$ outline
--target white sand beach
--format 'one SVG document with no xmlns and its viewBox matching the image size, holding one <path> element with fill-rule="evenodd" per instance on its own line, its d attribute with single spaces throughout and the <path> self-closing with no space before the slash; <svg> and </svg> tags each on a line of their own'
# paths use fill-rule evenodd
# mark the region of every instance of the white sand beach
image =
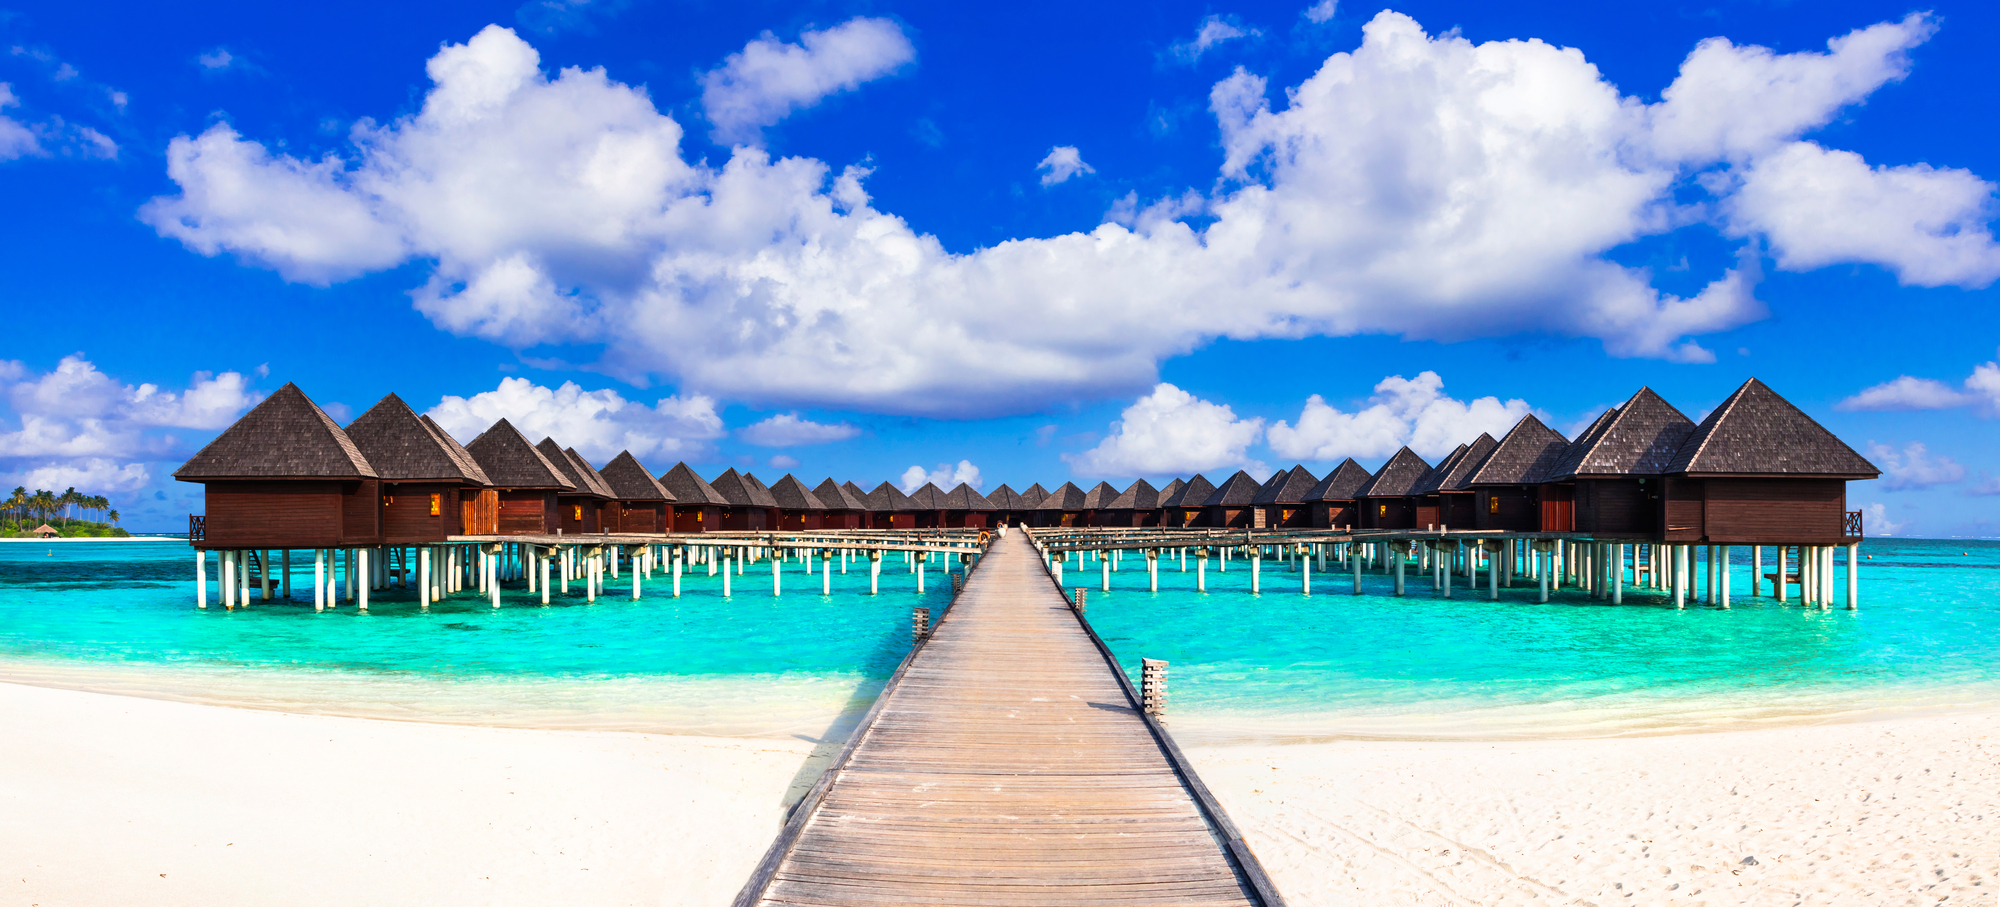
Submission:
<svg viewBox="0 0 2000 907">
<path fill-rule="evenodd" d="M 0 683 L 0 877 L 10 903 L 29 905 L 440 904 L 726 905 L 776 832 L 789 792 L 810 781 L 810 740 L 726 739 L 607 732 L 519 730 L 287 714 Z M 1993 904 L 2000 873 L 2000 714 L 1983 713 L 1716 734 L 1520 743 L 1333 743 L 1189 747 L 1188 751 L 1293 905 L 1562 904 Z"/>
</svg>

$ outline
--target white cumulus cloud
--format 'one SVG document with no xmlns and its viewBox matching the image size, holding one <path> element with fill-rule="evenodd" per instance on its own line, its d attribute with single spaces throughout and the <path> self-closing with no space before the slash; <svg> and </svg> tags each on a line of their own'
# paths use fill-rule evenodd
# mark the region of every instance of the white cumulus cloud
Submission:
<svg viewBox="0 0 2000 907">
<path fill-rule="evenodd" d="M 1368 405 L 1349 413 L 1329 404 L 1318 393 L 1309 397 L 1295 425 L 1281 420 L 1270 427 L 1267 440 L 1272 450 L 1284 459 L 1322 461 L 1386 458 L 1405 445 L 1421 456 L 1433 461 L 1484 432 L 1499 439 L 1533 408 L 1524 400 L 1490 396 L 1463 401 L 1444 395 L 1442 378 L 1430 370 L 1409 379 L 1393 375 L 1376 384 Z"/>
<path fill-rule="evenodd" d="M 1041 183 L 1044 187 L 1060 184 L 1077 175 L 1095 173 L 1095 169 L 1082 159 L 1078 148 L 1074 146 L 1055 146 L 1037 165 L 1035 169 L 1042 172 Z"/>
<path fill-rule="evenodd" d="M 1864 531 L 1871 535 L 1894 536 L 1908 524 L 1890 519 L 1886 505 L 1879 502 L 1864 505 L 1861 509 L 1864 516 Z"/>
<path fill-rule="evenodd" d="M 1258 35 L 1259 31 L 1253 28 L 1246 28 L 1233 21 L 1217 15 L 1210 15 L 1203 20 L 1192 39 L 1174 45 L 1169 49 L 1172 55 L 1183 62 L 1192 63 L 1199 59 L 1202 54 L 1227 41 Z M 1308 16 L 1313 14 L 1309 9 Z M 1331 6 L 1331 0 L 1326 5 Z"/>
<path fill-rule="evenodd" d="M 586 391 L 571 381 L 554 388 L 538 385 L 525 378 L 505 378 L 495 390 L 464 397 L 446 395 L 427 414 L 462 443 L 471 441 L 501 418 L 506 418 L 533 443 L 550 436 L 565 448 L 572 447 L 598 466 L 625 450 L 642 459 L 680 459 L 707 449 L 709 442 L 723 434 L 723 425 L 713 399 L 699 395 L 662 397 L 652 407 L 626 399 L 613 389 Z M 665 465 L 648 462 L 649 468 L 665 471 Z"/>
<path fill-rule="evenodd" d="M 935 469 L 929 470 L 914 464 L 898 477 L 897 486 L 906 493 L 912 492 L 929 482 L 945 490 L 949 490 L 962 483 L 979 489 L 983 484 L 980 469 L 969 460 L 961 460 L 956 464 L 939 464 Z"/>
<path fill-rule="evenodd" d="M 1962 481 L 1966 475 L 1966 468 L 1949 457 L 1929 454 L 1926 445 L 1920 442 L 1910 442 L 1901 450 L 1877 443 L 1869 444 L 1869 457 L 1883 469 L 1882 489 L 1890 491 L 1923 489 Z"/>
<path fill-rule="evenodd" d="M 1110 434 L 1092 448 L 1079 454 L 1062 454 L 1074 474 L 1086 477 L 1171 476 L 1234 466 L 1261 473 L 1265 466 L 1248 455 L 1248 449 L 1263 433 L 1264 421 L 1260 418 L 1238 418 L 1229 406 L 1201 399 L 1171 384 L 1164 382 L 1123 410 L 1119 419 L 1112 423 Z"/>
<path fill-rule="evenodd" d="M 511 31 L 493 26 L 430 60 L 431 91 L 418 112 L 388 123 L 363 122 L 344 151 L 309 161 L 274 151 L 222 124 L 169 145 L 169 173 L 181 191 L 147 203 L 145 221 L 203 255 L 229 253 L 298 281 L 325 283 L 418 260 L 432 269 L 412 300 L 440 328 L 509 345 L 578 344 L 600 357 L 593 367 L 637 383 L 663 378 L 688 392 L 776 407 L 812 406 L 959 417 L 1040 410 L 1056 399 L 1142 393 L 1158 381 L 1158 363 L 1214 340 L 1381 334 L 1445 341 L 1536 332 L 1597 338 L 1612 355 L 1710 362 L 1698 338 L 1759 319 L 1757 250 L 1768 244 L 1786 264 L 1878 262 L 1908 280 L 1979 283 L 1988 241 L 1931 170 L 1922 179 L 1870 167 L 1867 192 L 1842 192 L 1828 218 L 1862 225 L 1832 238 L 1805 229 L 1762 200 L 1806 136 L 1908 69 L 1907 51 L 1935 28 L 1924 15 L 1869 27 L 1831 41 L 1827 51 L 1784 54 L 1712 40 L 1697 47 L 1658 104 L 1621 95 L 1576 48 L 1427 34 L 1410 17 L 1384 11 L 1364 26 L 1362 44 L 1281 93 L 1241 70 L 1210 91 L 1226 159 L 1207 194 L 1121 204 L 1119 219 L 1083 233 L 1017 239 L 961 254 L 870 203 L 863 170 L 739 146 L 720 167 L 682 153 L 682 128 L 639 89 L 610 80 L 601 69 L 543 72 L 536 51 Z M 1706 211 L 1741 238 L 1742 260 L 1687 298 L 1658 291 L 1649 272 L 1610 260 L 1617 247 L 1673 231 Z M 774 73 L 817 52 L 814 41 L 747 48 L 727 84 L 748 86 L 767 55 Z M 730 123 L 767 122 L 776 106 L 744 102 L 744 114 Z M 836 85 L 840 80 L 772 76 L 769 85 Z M 1706 191 L 1715 204 L 1685 207 L 1675 194 Z M 803 98 L 820 89 L 773 90 L 770 97 Z"/>
<path fill-rule="evenodd" d="M 40 120 L 23 120 L 7 114 L 0 114 L 0 162 L 25 157 L 48 157 L 58 154 L 75 157 L 109 159 L 117 157 L 118 145 L 107 136 L 92 128 L 69 123 L 54 115 Z M 21 101 L 14 93 L 10 83 L 0 82 L 0 111 L 21 106 Z"/>
<path fill-rule="evenodd" d="M 1847 411 L 1914 410 L 1936 410 L 1970 406 L 1976 408 L 1985 417 L 2000 417 L 2000 359 L 1976 365 L 1958 389 L 1937 380 L 1903 375 L 1891 381 L 1869 387 L 1837 403 L 1834 408 Z"/>
<path fill-rule="evenodd" d="M 1323 23 L 1332 19 L 1337 10 L 1337 0 L 1321 0 L 1306 9 L 1303 14 L 1308 20 L 1317 23 Z"/>
<path fill-rule="evenodd" d="M 738 431 L 738 436 L 749 444 L 770 447 L 785 447 L 829 443 L 854 437 L 860 433 L 859 427 L 844 422 L 831 424 L 814 422 L 800 417 L 797 413 L 785 413 L 772 416 Z"/>
<path fill-rule="evenodd" d="M 725 60 L 723 65 L 701 77 L 704 114 L 714 126 L 714 139 L 724 144 L 754 141 L 763 128 L 774 124 L 795 110 L 811 106 L 826 97 L 889 74 L 914 60 L 917 52 L 898 24 L 887 19 L 858 17 L 828 29 L 803 31 L 798 44 L 786 43 L 768 32 Z"/>
</svg>

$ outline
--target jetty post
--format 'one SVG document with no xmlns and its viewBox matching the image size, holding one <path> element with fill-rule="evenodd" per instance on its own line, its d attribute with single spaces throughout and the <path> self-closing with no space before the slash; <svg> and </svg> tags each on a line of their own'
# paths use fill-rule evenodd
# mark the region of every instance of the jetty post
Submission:
<svg viewBox="0 0 2000 907">
<path fill-rule="evenodd" d="M 1846 609 L 1852 611 L 1858 610 L 1858 543 L 1851 543 L 1847 546 L 1847 571 L 1846 580 L 1847 590 Z"/>
<path fill-rule="evenodd" d="M 1196 558 L 1197 592 L 1206 592 L 1205 573 L 1210 554 L 1210 549 L 1204 547 L 1196 549 Z"/>
</svg>

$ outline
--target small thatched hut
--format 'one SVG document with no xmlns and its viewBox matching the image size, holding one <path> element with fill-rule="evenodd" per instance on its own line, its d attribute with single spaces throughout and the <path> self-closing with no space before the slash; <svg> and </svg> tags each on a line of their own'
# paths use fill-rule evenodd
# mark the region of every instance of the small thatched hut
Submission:
<svg viewBox="0 0 2000 907">
<path fill-rule="evenodd" d="M 1810 417 L 1753 377 L 1706 417 L 1686 439 L 1665 471 L 1663 541 L 1722 544 L 1843 545 L 1860 535 L 1859 515 L 1846 512 L 1845 482 L 1878 478 L 1880 470 Z"/>
<path fill-rule="evenodd" d="M 658 534 L 671 532 L 674 497 L 629 451 L 622 451 L 598 473 L 614 495 L 614 500 L 606 507 L 605 520 L 608 531 L 631 534 Z"/>
<path fill-rule="evenodd" d="M 1274 475 L 1260 490 L 1253 502 L 1253 526 L 1257 528 L 1292 528 L 1311 526 L 1311 512 L 1306 502 L 1308 493 L 1319 483 L 1319 479 L 1301 464 Z"/>
<path fill-rule="evenodd" d="M 849 485 L 843 485 L 829 477 L 813 489 L 814 496 L 825 508 L 821 514 L 821 530 L 855 530 L 868 528 L 868 506 L 864 495 L 858 493 Z"/>
<path fill-rule="evenodd" d="M 1015 525 L 1033 520 L 1033 507 L 1021 493 L 1016 492 L 1008 485 L 1003 483 L 985 496 L 993 508 L 991 525 Z"/>
<path fill-rule="evenodd" d="M 1661 498 L 1664 473 L 1696 424 L 1649 388 L 1642 388 L 1631 399 L 1599 416 L 1569 448 L 1541 485 L 1545 516 L 1544 526 L 1593 533 L 1653 536 L 1661 531 Z M 1564 511 L 1573 508 L 1566 524 Z"/>
<path fill-rule="evenodd" d="M 226 429 L 173 473 L 175 479 L 204 485 L 203 537 L 194 543 L 205 548 L 285 547 L 306 548 L 373 545 L 381 541 L 378 474 L 344 431 L 292 383 L 287 383 Z"/>
<path fill-rule="evenodd" d="M 1432 466 L 1406 446 L 1397 451 L 1355 494 L 1360 514 L 1360 529 L 1418 529 L 1412 495 L 1413 488 L 1431 470 Z"/>
<path fill-rule="evenodd" d="M 347 435 L 375 469 L 382 482 L 381 497 L 383 543 L 391 545 L 436 544 L 456 535 L 490 535 L 496 532 L 498 494 L 475 461 L 430 422 L 417 415 L 396 394 L 389 394 L 347 426 Z"/>
<path fill-rule="evenodd" d="M 1135 481 L 1100 510 L 1097 525 L 1124 528 L 1157 526 L 1159 521 L 1161 492 L 1143 478 Z"/>
<path fill-rule="evenodd" d="M 917 507 L 912 499 L 891 483 L 884 481 L 868 493 L 866 499 L 869 510 L 872 529 L 916 529 Z"/>
<path fill-rule="evenodd" d="M 1085 506 L 1087 494 L 1072 483 L 1066 482 L 1041 500 L 1036 506 L 1036 526 L 1041 527 L 1083 527 L 1088 525 L 1089 509 Z"/>
<path fill-rule="evenodd" d="M 988 498 L 966 483 L 960 483 L 946 494 L 947 515 L 945 525 L 950 528 L 990 528 L 995 507 Z"/>
<path fill-rule="evenodd" d="M 1523 417 L 1500 441 L 1483 463 L 1471 475 L 1467 483 L 1476 493 L 1475 522 L 1470 528 L 1507 531 L 1543 531 L 1545 517 L 1539 496 L 1541 483 L 1562 458 L 1570 443 L 1565 437 L 1530 414 Z"/>
<path fill-rule="evenodd" d="M 1184 528 L 1200 525 L 1204 502 L 1215 493 L 1215 486 L 1201 474 L 1196 474 L 1177 490 L 1164 495 L 1161 500 L 1161 525 L 1176 528 Z"/>
<path fill-rule="evenodd" d="M 1252 520 L 1253 502 L 1261 486 L 1244 471 L 1239 470 L 1214 491 L 1202 504 L 1201 525 L 1216 528 L 1248 528 Z"/>
<path fill-rule="evenodd" d="M 1358 526 L 1358 513 L 1355 507 L 1355 493 L 1372 478 L 1371 473 L 1351 458 L 1347 458 L 1307 493 L 1306 502 L 1311 511 L 1312 527 L 1326 529 L 1352 529 Z"/>
<path fill-rule="evenodd" d="M 571 449 L 565 449 L 552 438 L 545 437 L 535 448 L 570 481 L 574 489 L 558 494 L 558 526 L 563 534 L 593 534 L 605 531 L 604 512 L 615 496 L 599 474 Z"/>
<path fill-rule="evenodd" d="M 497 490 L 497 533 L 501 535 L 525 535 L 554 534 L 561 524 L 557 495 L 575 493 L 577 489 L 564 470 L 552 462 L 504 417 L 467 445 L 466 449 Z"/>
<path fill-rule="evenodd" d="M 788 473 L 770 486 L 770 493 L 777 505 L 775 513 L 775 528 L 787 531 L 817 531 L 825 528 L 824 519 L 827 507 L 813 492 L 794 476 Z"/>
<path fill-rule="evenodd" d="M 675 499 L 673 510 L 674 532 L 697 533 L 722 530 L 723 513 L 729 508 L 729 503 L 715 488 L 702 478 L 684 462 L 680 462 L 659 478 L 661 483 Z"/>
<path fill-rule="evenodd" d="M 774 529 L 771 520 L 778 505 L 770 490 L 753 476 L 740 473 L 732 467 L 709 482 L 728 504 L 722 515 L 722 529 L 734 531 L 762 531 Z"/>
</svg>

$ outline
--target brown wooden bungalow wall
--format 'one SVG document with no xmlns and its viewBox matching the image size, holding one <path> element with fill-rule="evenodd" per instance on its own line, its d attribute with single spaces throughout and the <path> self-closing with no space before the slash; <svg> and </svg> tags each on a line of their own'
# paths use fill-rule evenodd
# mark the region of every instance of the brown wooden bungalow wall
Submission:
<svg viewBox="0 0 2000 907">
<path fill-rule="evenodd" d="M 603 531 L 602 510 L 603 502 L 596 498 L 558 496 L 558 525 L 564 534 L 595 534 Z"/>
<path fill-rule="evenodd" d="M 604 508 L 604 520 L 607 529 L 612 532 L 627 533 L 660 534 L 668 531 L 667 505 L 663 502 L 653 501 L 624 501 L 607 503 Z"/>
<path fill-rule="evenodd" d="M 1409 498 L 1372 498 L 1359 501 L 1362 511 L 1362 529 L 1413 529 L 1420 525 L 1415 521 L 1416 509 Z"/>
<path fill-rule="evenodd" d="M 726 531 L 763 531 L 773 528 L 768 524 L 770 517 L 768 508 L 752 506 L 724 507 L 721 516 L 721 528 Z"/>
<path fill-rule="evenodd" d="M 947 511 L 946 526 L 950 528 L 985 529 L 992 528 L 994 513 L 983 511 Z"/>
<path fill-rule="evenodd" d="M 1321 501 L 1310 504 L 1311 527 L 1320 529 L 1343 528 L 1353 528 L 1356 517 L 1356 509 L 1352 501 Z"/>
<path fill-rule="evenodd" d="M 864 528 L 865 514 L 857 511 L 847 510 L 832 510 L 822 513 L 820 530 L 847 530 Z"/>
<path fill-rule="evenodd" d="M 348 543 L 373 543 L 380 538 L 380 526 L 374 502 L 380 485 L 375 479 L 356 481 L 212 481 L 204 484 L 206 527 L 203 548 L 255 547 L 333 547 Z"/>
<path fill-rule="evenodd" d="M 506 535 L 543 534 L 552 533 L 555 526 L 559 524 L 556 495 L 554 490 L 526 490 L 504 489 L 497 492 L 498 509 L 497 534 Z"/>
<path fill-rule="evenodd" d="M 1368 528 L 1420 528 L 1433 529 L 1439 524 L 1442 514 L 1442 501 L 1436 494 L 1409 499 L 1408 508 L 1412 513 L 1412 527 L 1393 527 L 1373 526 Z M 1377 519 L 1383 518 L 1379 505 L 1383 503 L 1380 499 L 1370 502 L 1377 505 Z"/>
<path fill-rule="evenodd" d="M 1699 480 L 1673 479 L 1669 484 L 1670 533 L 1676 519 L 1685 520 L 1692 511 L 1698 538 L 1714 544 L 1779 543 L 1833 545 L 1845 543 L 1846 480 L 1806 478 L 1708 478 Z"/>
<path fill-rule="evenodd" d="M 1575 482 L 1576 512 L 1576 531 L 1610 533 L 1650 534 L 1658 530 L 1660 516 L 1654 491 L 1662 481 L 1654 477 L 1646 484 L 1637 479 L 1579 479 Z"/>
<path fill-rule="evenodd" d="M 1474 493 L 1452 492 L 1440 495 L 1441 508 L 1440 523 L 1445 526 L 1472 527 L 1478 524 L 1478 502 Z"/>
<path fill-rule="evenodd" d="M 690 507 L 677 506 L 672 509 L 673 531 L 679 533 L 697 533 L 721 530 L 722 507 L 712 505 Z"/>
<path fill-rule="evenodd" d="M 1222 506 L 1204 507 L 1201 525 L 1216 528 L 1245 528 L 1250 525 L 1254 508 L 1248 505 L 1226 507 Z"/>
<path fill-rule="evenodd" d="M 796 510 L 782 509 L 774 512 L 776 516 L 777 529 L 784 531 L 818 531 L 826 528 L 823 524 L 823 512 L 814 510 Z"/>
<path fill-rule="evenodd" d="M 449 536 L 464 534 L 461 527 L 463 512 L 459 502 L 459 483 L 394 483 L 384 485 L 382 495 L 383 538 L 386 544 L 428 543 L 441 542 Z M 433 500 L 438 512 L 432 514 Z"/>
<path fill-rule="evenodd" d="M 1701 480 L 1674 479 L 1670 478 L 1663 481 L 1663 511 L 1664 523 L 1660 537 L 1667 541 L 1699 541 L 1703 535 L 1703 519 L 1704 497 Z"/>
<path fill-rule="evenodd" d="M 1468 525 L 1478 530 L 1521 532 L 1540 531 L 1542 518 L 1536 491 L 1527 488 L 1511 487 L 1498 487 L 1479 490 L 1474 497 L 1471 518 L 1466 524 L 1452 523 L 1447 525 Z"/>
</svg>

